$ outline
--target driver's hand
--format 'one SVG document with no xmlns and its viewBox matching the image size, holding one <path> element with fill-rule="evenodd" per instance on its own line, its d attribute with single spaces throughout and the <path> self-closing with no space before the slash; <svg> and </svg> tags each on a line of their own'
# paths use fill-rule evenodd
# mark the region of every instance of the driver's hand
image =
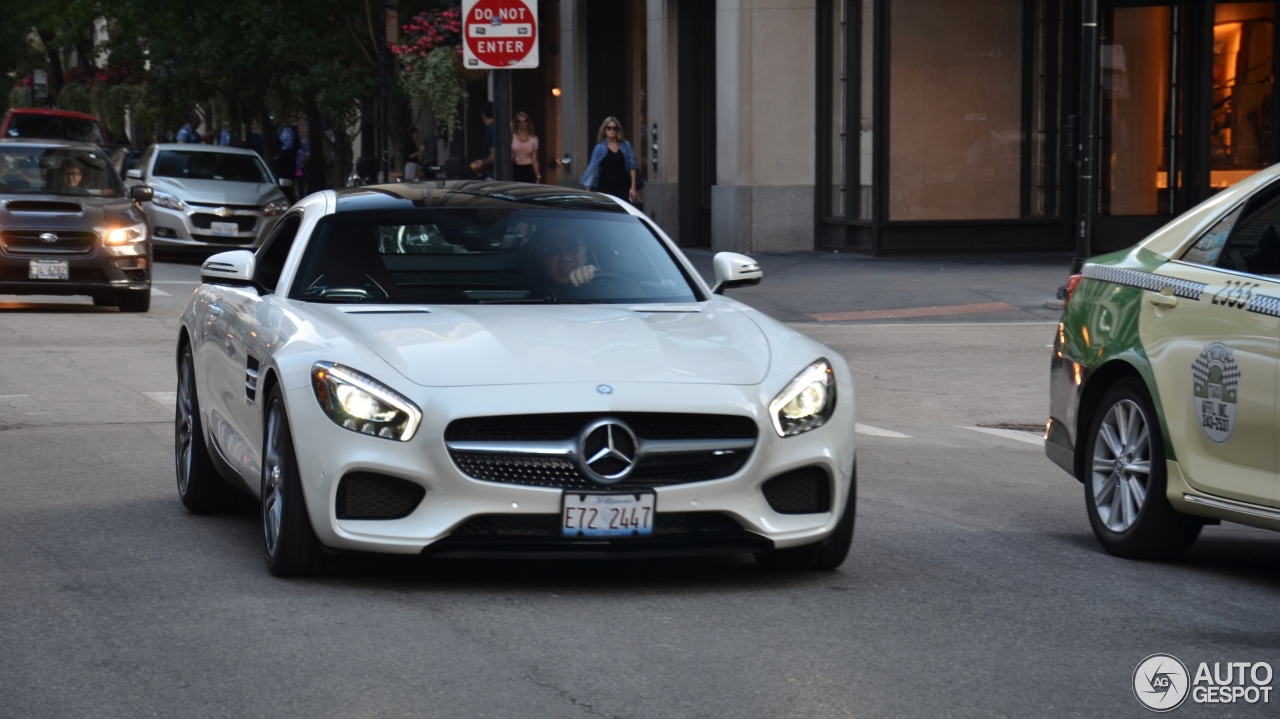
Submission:
<svg viewBox="0 0 1280 719">
<path fill-rule="evenodd" d="M 589 282 L 593 279 L 598 270 L 594 265 L 585 265 L 572 271 L 569 276 L 570 283 L 575 287 L 580 286 Z"/>
</svg>

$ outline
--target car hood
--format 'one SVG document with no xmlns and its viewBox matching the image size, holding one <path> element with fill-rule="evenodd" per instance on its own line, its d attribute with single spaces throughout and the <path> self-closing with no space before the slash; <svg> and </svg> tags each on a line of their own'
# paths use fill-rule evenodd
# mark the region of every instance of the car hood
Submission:
<svg viewBox="0 0 1280 719">
<path fill-rule="evenodd" d="M 409 380 L 426 387 L 597 382 L 648 382 L 751 385 L 761 382 L 770 367 L 770 347 L 761 329 L 734 307 L 712 303 L 694 305 L 552 305 L 518 306 L 508 305 L 431 307 L 422 309 L 320 305 L 313 307 L 353 338 L 363 343 Z"/>
<path fill-rule="evenodd" d="M 185 179 L 181 178 L 151 177 L 150 185 L 157 190 L 171 194 L 188 203 L 262 206 L 276 200 L 284 199 L 284 195 L 274 184 Z"/>
<path fill-rule="evenodd" d="M 26 193 L 0 195 L 0 228 L 34 228 L 54 230 L 64 229 L 85 230 L 139 223 L 146 219 L 129 198 L 110 198 Z"/>
</svg>

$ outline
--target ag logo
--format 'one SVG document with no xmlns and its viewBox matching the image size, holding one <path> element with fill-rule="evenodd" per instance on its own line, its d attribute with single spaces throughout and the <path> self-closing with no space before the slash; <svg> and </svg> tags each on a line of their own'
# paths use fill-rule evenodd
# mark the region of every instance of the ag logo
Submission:
<svg viewBox="0 0 1280 719">
<path fill-rule="evenodd" d="M 1193 382 L 1193 404 L 1203 430 L 1209 439 L 1218 444 L 1226 442 L 1230 436 L 1234 427 L 1237 413 L 1237 394 L 1241 373 L 1230 348 L 1221 343 L 1208 344 L 1192 364 Z"/>
<path fill-rule="evenodd" d="M 1189 674 L 1184 664 L 1174 656 L 1166 654 L 1154 654 L 1144 659 L 1137 667 L 1133 675 L 1133 689 L 1135 696 L 1144 707 L 1156 712 L 1168 712 L 1180 706 L 1187 698 L 1189 686 Z"/>
</svg>

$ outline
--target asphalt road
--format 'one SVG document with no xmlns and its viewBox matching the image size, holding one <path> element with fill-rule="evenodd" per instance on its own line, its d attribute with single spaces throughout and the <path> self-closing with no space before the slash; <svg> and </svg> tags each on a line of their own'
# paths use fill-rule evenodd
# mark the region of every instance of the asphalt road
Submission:
<svg viewBox="0 0 1280 719">
<path fill-rule="evenodd" d="M 152 312 L 140 316 L 93 308 L 85 300 L 0 303 L 0 717 L 743 717 L 1147 717 L 1129 689 L 1135 666 L 1150 653 L 1169 652 L 1186 663 L 1280 660 L 1280 536 L 1237 526 L 1208 527 L 1192 553 L 1177 563 L 1139 563 L 1110 558 L 1094 542 L 1086 520 L 1081 486 L 1049 462 L 1031 432 L 974 427 L 1036 425 L 1045 419 L 1048 354 L 1054 326 L 1045 323 L 796 325 L 846 355 L 855 370 L 859 408 L 859 505 L 853 552 L 843 568 L 819 575 L 762 572 L 749 558 L 664 561 L 347 560 L 321 578 L 274 580 L 262 567 L 260 531 L 253 511 L 215 517 L 190 516 L 177 501 L 172 462 L 173 334 L 195 267 L 160 263 Z M 1275 716 L 1273 706 L 1184 706 L 1175 713 L 1193 716 Z"/>
</svg>

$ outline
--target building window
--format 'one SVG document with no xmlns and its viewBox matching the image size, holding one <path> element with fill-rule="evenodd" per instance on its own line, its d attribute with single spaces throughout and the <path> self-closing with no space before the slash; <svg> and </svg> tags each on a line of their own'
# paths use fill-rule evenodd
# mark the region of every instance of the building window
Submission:
<svg viewBox="0 0 1280 719">
<path fill-rule="evenodd" d="M 1227 187 L 1268 166 L 1272 153 L 1272 131 L 1273 50 L 1275 29 L 1275 2 L 1219 2 L 1215 8 L 1213 47 L 1213 90 L 1210 149 L 1211 157 L 1210 187 L 1216 190 Z"/>
<path fill-rule="evenodd" d="M 973 0 L 961 4 L 945 0 L 893 0 L 890 19 L 889 152 L 889 220 L 944 220 L 1015 219 L 1022 216 L 1023 88 L 1023 3 L 1019 0 Z"/>
</svg>

